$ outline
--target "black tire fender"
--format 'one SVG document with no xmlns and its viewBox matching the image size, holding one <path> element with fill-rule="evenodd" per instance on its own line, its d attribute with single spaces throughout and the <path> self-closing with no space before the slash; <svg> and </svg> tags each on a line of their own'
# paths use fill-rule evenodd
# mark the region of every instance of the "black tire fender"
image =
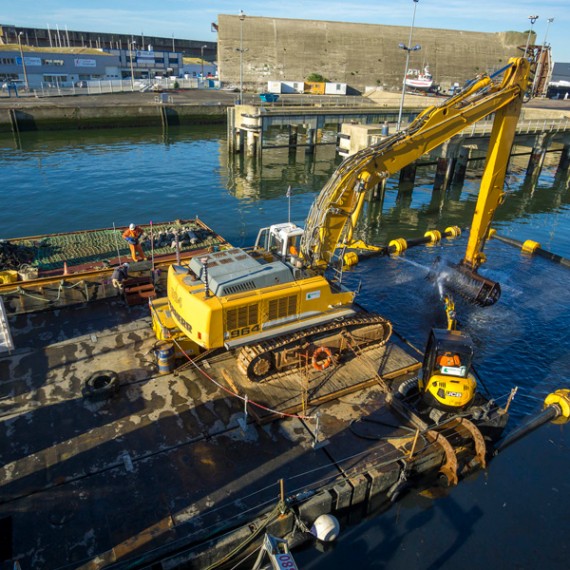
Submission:
<svg viewBox="0 0 570 570">
<path fill-rule="evenodd" d="M 118 375 L 116 372 L 108 370 L 102 370 L 92 374 L 86 381 L 82 391 L 84 397 L 93 400 L 104 400 L 116 394 L 119 389 L 119 380 Z"/>
</svg>

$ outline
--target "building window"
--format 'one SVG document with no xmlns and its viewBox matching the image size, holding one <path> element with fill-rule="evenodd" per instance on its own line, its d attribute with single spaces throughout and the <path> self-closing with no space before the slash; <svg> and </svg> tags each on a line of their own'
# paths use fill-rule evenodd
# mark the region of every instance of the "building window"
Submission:
<svg viewBox="0 0 570 570">
<path fill-rule="evenodd" d="M 42 59 L 42 65 L 51 66 L 62 66 L 64 65 L 64 61 L 60 59 Z"/>
<path fill-rule="evenodd" d="M 13 58 L 0 58 L 0 64 L 5 65 L 15 65 L 15 59 Z"/>
<path fill-rule="evenodd" d="M 55 86 L 62 85 L 68 81 L 68 79 L 67 75 L 44 75 L 42 80 L 50 86 Z"/>
</svg>

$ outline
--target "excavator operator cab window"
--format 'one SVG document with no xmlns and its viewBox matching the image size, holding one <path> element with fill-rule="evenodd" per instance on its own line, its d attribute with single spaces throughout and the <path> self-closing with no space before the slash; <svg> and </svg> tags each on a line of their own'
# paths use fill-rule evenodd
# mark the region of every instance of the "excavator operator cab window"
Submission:
<svg viewBox="0 0 570 570">
<path fill-rule="evenodd" d="M 295 258 L 299 256 L 299 236 L 290 236 L 288 242 L 288 252 L 290 256 L 290 257 Z"/>
<path fill-rule="evenodd" d="M 446 374 L 455 376 L 466 377 L 468 368 L 463 364 L 463 360 L 460 354 L 456 352 L 448 351 L 439 354 L 436 358 L 436 371 L 441 374 Z"/>
<path fill-rule="evenodd" d="M 443 329 L 432 329 L 426 349 L 423 370 L 423 377 L 428 378 L 435 374 L 452 376 L 466 378 L 470 369 L 474 351 L 473 344 L 469 336 L 465 333 L 457 331 L 450 331 Z"/>
</svg>

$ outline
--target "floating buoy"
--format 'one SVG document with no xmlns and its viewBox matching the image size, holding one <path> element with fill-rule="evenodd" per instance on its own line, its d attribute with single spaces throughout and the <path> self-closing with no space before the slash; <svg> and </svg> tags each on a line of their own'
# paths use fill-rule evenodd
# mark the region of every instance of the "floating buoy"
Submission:
<svg viewBox="0 0 570 570">
<path fill-rule="evenodd" d="M 320 346 L 313 352 L 311 361 L 314 368 L 317 370 L 321 371 L 327 368 L 331 365 L 333 361 L 332 352 L 328 347 L 324 346 Z"/>
<path fill-rule="evenodd" d="M 318 517 L 313 524 L 310 531 L 313 536 L 324 542 L 332 542 L 339 536 L 340 528 L 340 524 L 336 517 L 330 514 L 323 514 Z"/>
</svg>

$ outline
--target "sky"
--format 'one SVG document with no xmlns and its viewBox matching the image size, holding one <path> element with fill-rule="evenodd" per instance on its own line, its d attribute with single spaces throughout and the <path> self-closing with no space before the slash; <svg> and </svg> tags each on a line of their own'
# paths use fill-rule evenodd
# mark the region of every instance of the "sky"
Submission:
<svg viewBox="0 0 570 570">
<path fill-rule="evenodd" d="M 55 28 L 81 31 L 119 33 L 138 35 L 170 37 L 204 41 L 216 41 L 216 34 L 211 31 L 211 23 L 217 21 L 218 14 L 238 14 L 242 9 L 246 15 L 275 18 L 291 18 L 402 26 L 410 27 L 415 7 L 415 27 L 420 27 L 485 32 L 514 31 L 527 32 L 531 27 L 529 16 L 539 15 L 532 29 L 537 35 L 537 44 L 542 45 L 545 39 L 552 46 L 552 57 L 555 62 L 570 63 L 570 0 L 419 0 L 415 5 L 415 0 L 346 0 L 338 2 L 326 0 L 243 0 L 236 2 L 227 1 L 165 0 L 22 0 L 10 2 L 6 0 L 0 13 L 0 23 L 25 27 Z"/>
</svg>

